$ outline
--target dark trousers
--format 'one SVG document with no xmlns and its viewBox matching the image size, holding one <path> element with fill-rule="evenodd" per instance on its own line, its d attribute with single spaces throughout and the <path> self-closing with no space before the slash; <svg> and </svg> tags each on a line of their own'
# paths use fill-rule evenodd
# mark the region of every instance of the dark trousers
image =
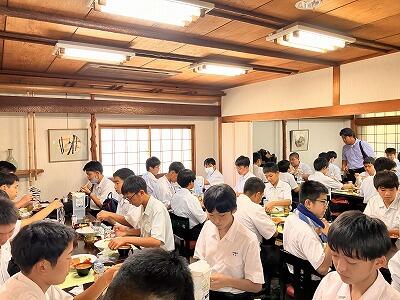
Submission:
<svg viewBox="0 0 400 300">
<path fill-rule="evenodd" d="M 361 173 L 365 171 L 364 167 L 356 169 L 349 169 L 349 171 L 346 175 L 344 180 L 345 182 L 352 181 L 353 183 L 354 184 L 356 180 L 355 175 L 355 173 Z"/>
<path fill-rule="evenodd" d="M 255 296 L 251 293 L 246 292 L 238 294 L 234 294 L 230 293 L 213 291 L 210 290 L 210 300 L 252 300 L 254 297 Z"/>
</svg>

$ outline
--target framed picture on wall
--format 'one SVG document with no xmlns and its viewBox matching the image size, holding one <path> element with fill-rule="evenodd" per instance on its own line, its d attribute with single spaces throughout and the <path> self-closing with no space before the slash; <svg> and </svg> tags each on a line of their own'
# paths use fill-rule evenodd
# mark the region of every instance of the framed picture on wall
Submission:
<svg viewBox="0 0 400 300">
<path fill-rule="evenodd" d="M 89 159 L 88 150 L 88 129 L 48 129 L 48 142 L 49 158 L 49 162 L 81 161 L 85 161 Z"/>
<path fill-rule="evenodd" d="M 290 133 L 290 151 L 293 152 L 300 151 L 304 151 L 308 150 L 309 136 L 309 130 L 291 130 Z"/>
</svg>

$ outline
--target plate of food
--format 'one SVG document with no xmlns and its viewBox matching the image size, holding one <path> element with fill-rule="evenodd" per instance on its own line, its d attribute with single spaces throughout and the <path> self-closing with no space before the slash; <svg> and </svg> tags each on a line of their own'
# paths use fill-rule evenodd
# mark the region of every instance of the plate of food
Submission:
<svg viewBox="0 0 400 300">
<path fill-rule="evenodd" d="M 79 234 L 86 235 L 95 234 L 95 230 L 91 227 L 90 226 L 86 226 L 86 227 L 77 228 L 76 231 Z"/>
<path fill-rule="evenodd" d="M 84 263 L 91 263 L 93 264 L 97 259 L 98 258 L 94 255 L 90 254 L 79 254 L 75 255 L 72 255 L 71 258 L 71 266 L 73 266 Z"/>
<path fill-rule="evenodd" d="M 94 243 L 94 246 L 98 248 L 101 252 L 102 251 L 105 249 L 109 249 L 108 247 L 108 243 L 109 243 L 111 239 L 109 238 L 105 239 L 103 239 L 98 241 Z"/>
<path fill-rule="evenodd" d="M 22 219 L 30 217 L 32 215 L 32 211 L 27 208 L 21 208 L 17 211 L 19 211 L 19 215 L 21 218 Z"/>
</svg>

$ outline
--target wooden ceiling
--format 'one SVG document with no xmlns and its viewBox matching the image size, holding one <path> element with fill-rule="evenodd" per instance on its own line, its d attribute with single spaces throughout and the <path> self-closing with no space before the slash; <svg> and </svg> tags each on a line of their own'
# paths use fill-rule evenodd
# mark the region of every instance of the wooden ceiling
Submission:
<svg viewBox="0 0 400 300">
<path fill-rule="evenodd" d="M 255 65 L 290 69 L 295 71 L 303 72 L 388 53 L 367 47 L 349 47 L 325 54 L 306 51 L 276 45 L 265 40 L 266 35 L 275 30 L 267 27 L 213 15 L 207 15 L 185 28 L 155 24 L 150 22 L 99 13 L 90 8 L 88 0 L 0 0 L 0 5 L 15 10 L 27 10 L 32 12 L 32 18 L 12 15 L 3 12 L 0 16 L 0 31 L 8 33 L 18 33 L 25 36 L 43 37 L 54 40 L 62 39 L 101 44 L 124 48 L 139 49 L 193 57 L 200 59 L 205 57 L 229 59 Z M 217 5 L 227 5 L 237 8 L 282 19 L 287 24 L 296 21 L 300 21 L 338 30 L 358 38 L 389 44 L 400 47 L 400 0 L 324 0 L 322 5 L 314 11 L 299 11 L 294 6 L 296 0 L 219 0 L 211 1 Z M 30 42 L 17 38 L 9 39 L 0 39 L 0 83 L 17 83 L 51 85 L 85 88 L 92 87 L 111 88 L 117 84 L 119 90 L 128 91 L 135 84 L 127 81 L 80 77 L 78 73 L 86 62 L 56 58 L 53 54 L 53 46 L 45 43 Z M 289 75 L 272 72 L 253 71 L 245 75 L 234 77 L 227 77 L 195 74 L 189 68 L 190 62 L 138 56 L 124 64 L 128 66 L 180 71 L 180 73 L 153 85 L 179 93 L 214 94 L 210 90 L 218 91 L 237 86 Z M 132 31 L 104 30 L 74 26 L 67 22 L 58 21 L 46 22 L 37 17 L 37 13 L 90 21 L 89 23 L 124 26 Z M 145 36 L 142 31 L 143 27 L 149 32 L 165 32 L 166 40 Z M 195 42 L 191 43 L 189 38 L 195 38 Z M 134 34 L 139 27 L 140 34 Z M 177 39 L 173 33 L 179 33 Z M 226 46 L 219 48 L 219 44 Z M 202 47 L 201 41 L 205 41 Z"/>
</svg>

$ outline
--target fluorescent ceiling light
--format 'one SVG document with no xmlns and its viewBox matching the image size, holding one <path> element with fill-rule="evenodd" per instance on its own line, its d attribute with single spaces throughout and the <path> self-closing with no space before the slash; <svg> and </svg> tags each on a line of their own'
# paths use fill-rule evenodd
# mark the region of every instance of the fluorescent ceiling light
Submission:
<svg viewBox="0 0 400 300">
<path fill-rule="evenodd" d="M 121 64 L 129 60 L 134 54 L 133 52 L 123 51 L 117 50 L 110 47 L 105 47 L 97 45 L 80 43 L 67 41 L 59 41 L 55 46 L 55 50 L 54 54 L 61 58 L 68 59 L 81 60 L 85 61 L 106 63 L 113 64 Z"/>
<path fill-rule="evenodd" d="M 220 63 L 210 62 L 200 62 L 202 63 L 195 64 L 189 67 L 193 70 L 193 71 L 197 73 L 213 75 L 232 76 L 236 76 L 245 74 L 249 72 L 253 68 L 236 65 L 232 65 Z"/>
<path fill-rule="evenodd" d="M 153 21 L 157 23 L 163 23 L 180 26 L 185 26 L 202 16 L 209 11 L 214 8 L 214 4 L 195 0 L 135 0 L 95 0 L 95 9 L 102 12 L 124 16 L 141 19 Z"/>
<path fill-rule="evenodd" d="M 312 27 L 302 24 L 296 23 L 277 31 L 267 36 L 266 40 L 285 46 L 292 47 L 324 53 L 341 48 L 345 48 L 346 44 L 356 42 L 355 38 L 332 32 L 319 28 Z"/>
</svg>

